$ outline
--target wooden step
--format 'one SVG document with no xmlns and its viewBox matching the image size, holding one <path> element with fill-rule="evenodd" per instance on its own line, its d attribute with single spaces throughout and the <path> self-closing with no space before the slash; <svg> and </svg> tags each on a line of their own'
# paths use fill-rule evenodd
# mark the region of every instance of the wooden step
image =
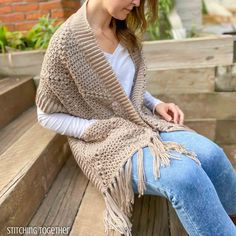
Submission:
<svg viewBox="0 0 236 236">
<path fill-rule="evenodd" d="M 175 236 L 174 234 L 172 235 L 170 233 L 169 217 L 168 210 L 168 202 L 166 198 L 158 196 L 146 195 L 142 196 L 142 198 L 138 198 L 138 194 L 135 194 L 135 201 L 132 221 L 133 225 L 132 232 L 134 236 L 157 236 L 155 235 L 164 236 Z"/>
<path fill-rule="evenodd" d="M 185 124 L 199 133 L 220 144 L 235 144 L 236 142 L 236 119 L 230 120 L 226 120 L 206 119 L 186 119 L 184 123 Z"/>
<path fill-rule="evenodd" d="M 14 120 L 9 124 L 0 130 L 0 155 L 18 139 L 36 122 L 36 107 L 34 106 L 29 109 L 21 114 L 18 118 Z"/>
<path fill-rule="evenodd" d="M 65 231 L 64 235 L 68 235 L 71 230 L 74 220 L 79 209 L 86 189 L 88 184 L 88 179 L 84 175 L 78 166 L 72 155 L 70 156 L 56 178 L 45 198 L 39 207 L 29 223 L 28 226 L 46 227 L 53 226 L 63 227 Z M 26 233 L 25 236 L 29 236 Z M 43 235 L 49 235 L 48 233 Z"/>
<path fill-rule="evenodd" d="M 0 108 L 1 112 L 0 121 L 0 129 L 9 123 L 16 118 L 23 112 L 30 108 L 30 107 L 34 105 L 35 93 L 36 91 L 34 82 L 32 78 L 30 77 L 19 78 L 15 77 L 16 78 L 9 78 L 1 79 L 0 82 Z"/>
<path fill-rule="evenodd" d="M 232 120 L 217 120 L 216 127 L 216 139 L 215 137 L 216 142 L 220 143 L 221 144 L 225 144 L 229 145 L 232 144 L 236 144 L 236 119 Z M 236 106 L 235 109 L 236 111 Z"/>
<path fill-rule="evenodd" d="M 222 92 L 200 93 L 186 93 L 184 94 L 175 94 L 171 93 L 165 94 L 152 94 L 156 97 L 164 102 L 170 103 L 172 102 L 179 106 L 185 114 L 185 119 L 207 119 L 211 118 L 221 120 L 227 119 L 230 120 L 236 119 L 236 92 Z"/>
<path fill-rule="evenodd" d="M 80 235 L 87 236 L 105 236 L 105 231 L 103 221 L 103 212 L 105 208 L 105 204 L 101 194 L 95 187 L 95 186 L 90 183 L 92 182 L 90 182 L 86 191 L 84 195 L 83 200 L 80 207 L 69 235 L 72 236 L 76 236 Z M 114 232 L 112 236 L 121 236 L 121 234 Z"/>
<path fill-rule="evenodd" d="M 210 118 L 212 119 L 207 119 L 208 118 L 204 119 L 186 119 L 184 122 L 184 124 L 188 126 L 199 133 L 200 134 L 207 137 L 208 138 L 212 140 L 215 140 L 216 132 L 216 119 Z"/>
<path fill-rule="evenodd" d="M 0 156 L 0 226 L 0 236 L 8 235 L 6 227 L 15 226 L 24 226 L 28 224 L 30 219 L 48 191 L 56 175 L 61 168 L 71 152 L 66 137 L 46 129 L 39 125 L 36 120 L 31 127 L 27 127 L 27 131 L 25 130 L 26 126 L 22 126 L 23 130 L 20 130 L 20 127 L 16 128 L 17 132 L 23 134 L 14 141 Z"/>
</svg>

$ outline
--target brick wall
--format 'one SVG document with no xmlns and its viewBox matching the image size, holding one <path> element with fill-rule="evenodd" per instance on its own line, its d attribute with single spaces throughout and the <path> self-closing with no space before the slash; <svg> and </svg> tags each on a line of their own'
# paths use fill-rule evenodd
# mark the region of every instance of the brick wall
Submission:
<svg viewBox="0 0 236 236">
<path fill-rule="evenodd" d="M 79 8 L 80 4 L 80 0 L 0 0 L 0 20 L 10 31 L 21 30 L 27 30 L 31 28 L 35 24 L 38 22 L 38 18 L 49 13 L 52 18 L 58 18 L 58 22 L 64 21 L 67 18 Z"/>
</svg>

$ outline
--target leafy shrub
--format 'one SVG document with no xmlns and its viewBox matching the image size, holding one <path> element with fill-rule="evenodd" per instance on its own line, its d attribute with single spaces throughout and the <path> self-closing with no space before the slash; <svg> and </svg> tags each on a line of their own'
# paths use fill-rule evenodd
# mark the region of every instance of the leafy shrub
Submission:
<svg viewBox="0 0 236 236">
<path fill-rule="evenodd" d="M 42 49 L 46 49 L 50 40 L 50 39 L 56 30 L 57 30 L 61 23 L 60 23 L 56 25 L 55 22 L 58 19 L 50 19 L 49 14 L 45 16 L 40 17 L 38 23 L 33 26 L 29 31 L 18 31 L 10 32 L 5 26 L 1 25 L 0 26 L 0 53 L 4 53 L 12 51 L 27 50 Z"/>
</svg>

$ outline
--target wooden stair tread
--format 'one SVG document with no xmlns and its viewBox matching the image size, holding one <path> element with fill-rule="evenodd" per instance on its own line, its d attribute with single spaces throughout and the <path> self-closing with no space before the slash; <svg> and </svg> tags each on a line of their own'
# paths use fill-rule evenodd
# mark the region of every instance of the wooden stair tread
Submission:
<svg viewBox="0 0 236 236">
<path fill-rule="evenodd" d="M 43 200 L 58 173 L 61 169 L 71 153 L 66 137 L 58 134 L 42 127 L 39 123 L 35 123 L 16 140 L 12 146 L 11 146 L 0 155 L 0 226 L 0 235 L 4 236 L 8 235 L 7 231 L 7 227 L 20 226 L 26 226 Z"/>
<path fill-rule="evenodd" d="M 35 105 L 36 85 L 35 87 L 34 80 L 30 77 L 25 77 L 23 78 L 9 78 L 1 80 L 0 81 L 0 109 L 2 114 L 0 117 L 0 129 L 4 127 L 18 117 L 24 112 L 34 105 Z"/>
<path fill-rule="evenodd" d="M 32 79 L 32 77 L 27 76 L 29 77 L 17 78 L 19 77 L 9 78 L 8 77 L 6 78 L 0 79 L 0 95 L 22 84 L 23 83 Z"/>
<path fill-rule="evenodd" d="M 36 226 L 40 227 L 49 226 L 59 226 L 67 228 L 70 231 L 72 225 L 75 217 L 80 206 L 83 196 L 88 184 L 88 180 L 81 171 L 73 157 L 74 156 L 70 156 L 58 175 L 42 203 L 28 225 L 29 226 Z M 49 235 L 48 233 L 43 235 Z"/>
<path fill-rule="evenodd" d="M 24 112 L 18 117 L 9 124 L 2 129 L 0 131 L 0 155 L 8 148 L 12 145 L 13 145 L 15 141 L 21 137 L 31 126 L 37 122 L 36 106 L 31 107 L 31 108 Z"/>
<path fill-rule="evenodd" d="M 167 200 L 162 197 L 156 196 L 146 195 L 139 199 L 137 194 L 135 194 L 135 201 L 134 205 L 133 216 L 131 220 L 133 224 L 132 231 L 133 235 L 139 235 L 137 236 L 146 235 L 144 236 L 162 235 L 169 236 L 168 220 L 167 205 Z M 89 184 L 84 195 L 84 197 L 73 225 L 72 229 L 69 236 L 78 236 L 76 235 L 91 236 L 95 235 L 98 236 L 105 236 L 105 233 L 103 219 L 103 214 L 105 207 L 105 203 L 101 194 L 90 181 Z M 114 231 L 110 236 L 122 236 L 119 232 Z"/>
<path fill-rule="evenodd" d="M 103 212 L 105 208 L 105 203 L 100 193 L 96 188 L 90 181 L 89 184 L 84 195 L 83 200 L 79 209 L 78 213 L 76 217 L 71 231 L 69 235 L 70 236 L 76 236 L 80 235 L 87 236 L 105 236 L 104 226 L 103 221 Z M 112 236 L 121 236 L 121 234 L 114 232 Z"/>
<path fill-rule="evenodd" d="M 16 141 L 12 147 L 8 148 L 5 152 L 0 155 L 0 204 L 4 200 L 4 196 L 6 196 L 9 191 L 15 186 L 20 178 L 27 172 L 30 167 L 37 159 L 48 143 L 55 135 L 55 133 L 48 130 L 44 129 L 37 123 L 36 123 Z"/>
</svg>

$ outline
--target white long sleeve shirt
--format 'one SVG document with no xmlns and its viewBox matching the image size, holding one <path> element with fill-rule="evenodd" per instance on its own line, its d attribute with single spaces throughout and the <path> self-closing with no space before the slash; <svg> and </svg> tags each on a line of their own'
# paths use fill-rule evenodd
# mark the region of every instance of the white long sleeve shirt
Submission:
<svg viewBox="0 0 236 236">
<path fill-rule="evenodd" d="M 91 120 L 81 118 L 77 116 L 76 117 L 68 114 L 62 113 L 53 113 L 49 114 L 45 113 L 37 106 L 37 118 L 39 123 L 44 127 L 54 131 L 63 135 L 66 135 L 74 137 L 79 138 L 88 127 L 96 121 L 96 119 L 89 119 Z M 117 47 L 112 54 L 105 52 L 104 53 L 112 68 L 116 75 L 116 76 L 123 88 L 128 97 L 130 97 L 133 84 L 133 81 L 135 73 L 135 66 L 129 54 L 127 49 L 120 44 L 119 43 Z M 144 98 L 144 104 L 153 112 L 156 105 L 162 102 L 162 101 L 154 97 L 147 91 L 145 91 Z"/>
</svg>

